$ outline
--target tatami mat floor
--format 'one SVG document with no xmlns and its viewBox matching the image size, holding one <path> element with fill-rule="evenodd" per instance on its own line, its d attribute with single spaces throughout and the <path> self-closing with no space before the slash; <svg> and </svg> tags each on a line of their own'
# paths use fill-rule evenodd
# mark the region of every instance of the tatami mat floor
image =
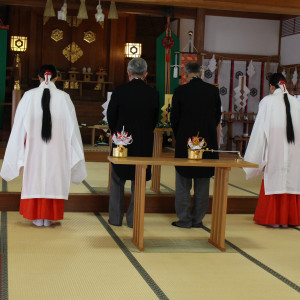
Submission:
<svg viewBox="0 0 300 300">
<path fill-rule="evenodd" d="M 107 222 L 108 214 L 78 213 L 65 213 L 64 220 L 48 228 L 38 228 L 33 226 L 30 221 L 25 220 L 16 212 L 1 212 L 1 291 L 2 299 L 44 299 L 73 299 L 198 299 L 299 299 L 300 285 L 300 231 L 294 228 L 274 229 L 256 225 L 252 220 L 252 215 L 228 215 L 226 228 L 227 252 L 189 252 L 179 253 L 173 245 L 168 253 L 152 252 L 130 252 L 124 242 L 132 237 L 132 230 L 125 225 L 121 227 L 108 226 Z M 172 239 L 173 242 L 185 240 L 205 241 L 209 238 L 210 214 L 204 220 L 205 229 L 182 229 L 170 226 L 171 222 L 177 218 L 173 215 L 163 214 L 145 214 L 145 242 L 149 239 L 159 241 Z"/>
<path fill-rule="evenodd" d="M 22 218 L 18 212 L 2 212 L 0 237 L 1 245 L 1 299 L 40 300 L 122 299 L 128 300 L 153 299 L 176 299 L 180 300 L 199 299 L 276 299 L 300 299 L 300 228 L 274 229 L 257 225 L 252 221 L 253 215 L 227 215 L 226 233 L 227 251 L 222 253 L 208 244 L 211 214 L 207 215 L 204 220 L 205 228 L 182 229 L 169 225 L 176 219 L 176 215 L 162 214 L 145 214 L 145 252 L 139 252 L 131 245 L 132 230 L 126 226 L 116 227 L 107 224 L 108 214 L 78 213 L 65 213 L 64 220 L 48 228 L 38 228 Z M 84 184 L 71 185 L 70 193 L 107 193 L 108 175 L 108 163 L 95 163 L 87 162 L 88 176 Z M 230 173 L 228 196 L 258 196 L 261 179 L 246 181 L 242 169 L 232 169 Z M 162 167 L 161 186 L 162 192 L 169 193 L 175 191 L 175 173 L 173 167 Z M 7 184 L 2 182 L 2 191 L 21 191 L 21 177 Z M 147 182 L 147 192 L 150 193 L 150 182 Z M 212 195 L 213 178 L 210 191 Z M 125 187 L 131 187 L 129 181 Z"/>
</svg>

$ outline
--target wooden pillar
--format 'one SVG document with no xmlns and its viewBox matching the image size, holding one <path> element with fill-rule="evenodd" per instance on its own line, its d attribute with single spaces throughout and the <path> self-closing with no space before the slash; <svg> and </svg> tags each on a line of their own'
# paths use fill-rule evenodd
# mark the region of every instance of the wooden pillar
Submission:
<svg viewBox="0 0 300 300">
<path fill-rule="evenodd" d="M 20 88 L 20 83 L 19 81 L 15 81 L 14 89 L 12 93 L 12 112 L 11 123 L 11 127 L 13 126 L 14 118 L 15 114 L 18 104 L 20 101 L 22 97 L 22 90 Z"/>
<path fill-rule="evenodd" d="M 204 42 L 205 22 L 205 9 L 199 8 L 197 10 L 195 23 L 194 38 L 194 45 L 196 49 L 197 49 L 199 53 L 203 53 L 204 51 Z M 198 59 L 198 63 L 201 65 L 203 64 L 201 55 L 199 55 Z"/>
</svg>

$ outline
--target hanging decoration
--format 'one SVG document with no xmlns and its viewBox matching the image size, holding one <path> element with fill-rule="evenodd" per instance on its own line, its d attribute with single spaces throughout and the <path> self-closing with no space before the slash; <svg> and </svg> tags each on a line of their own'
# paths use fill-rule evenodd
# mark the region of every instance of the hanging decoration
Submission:
<svg viewBox="0 0 300 300">
<path fill-rule="evenodd" d="M 60 11 L 58 11 L 58 20 L 68 21 L 67 20 L 67 5 L 66 0 L 65 0 L 63 6 L 62 6 Z"/>
<path fill-rule="evenodd" d="M 246 85 L 246 76 L 239 76 L 239 82 L 238 86 L 234 89 L 235 94 L 234 99 L 235 97 L 235 110 L 238 112 L 243 112 L 244 109 L 247 103 L 248 95 L 250 92 L 250 91 Z"/>
<path fill-rule="evenodd" d="M 170 61 L 170 52 L 171 54 L 170 50 L 174 45 L 174 40 L 171 35 L 171 29 L 168 28 L 166 32 L 166 38 L 165 36 L 162 42 L 163 46 L 166 50 L 166 62 L 169 63 Z"/>
<path fill-rule="evenodd" d="M 86 31 L 88 32 L 84 32 L 84 38 L 83 38 L 87 43 L 91 43 L 95 41 L 96 39 L 96 34 L 92 31 Z"/>
<path fill-rule="evenodd" d="M 161 110 L 163 111 L 161 115 L 162 116 L 161 123 L 166 124 L 170 124 L 170 116 L 172 103 L 172 99 L 173 95 L 171 94 L 165 94 L 165 103 L 162 107 Z"/>
<path fill-rule="evenodd" d="M 79 46 L 74 42 L 71 43 L 73 44 L 69 44 L 64 50 L 63 48 L 63 54 L 67 59 L 73 63 L 77 61 L 83 54 L 83 52 Z"/>
<path fill-rule="evenodd" d="M 43 16 L 44 18 L 44 23 L 45 25 L 47 21 L 48 21 L 50 17 L 55 17 L 55 13 L 53 5 L 52 0 L 47 0 Z"/>
<path fill-rule="evenodd" d="M 175 68 L 179 67 L 177 60 L 179 51 L 179 40 L 175 34 L 170 30 L 169 24 L 170 18 L 168 18 L 166 29 L 156 40 L 156 88 L 159 93 L 160 107 L 165 106 L 165 101 L 166 95 L 173 94 L 174 89 L 178 86 L 179 82 L 178 77 L 173 76 L 175 71 L 176 76 L 176 69 L 171 75 L 171 65 Z"/>
<path fill-rule="evenodd" d="M 292 82 L 294 86 L 296 86 L 298 79 L 297 67 L 296 66 L 293 74 L 292 77 Z"/>
<path fill-rule="evenodd" d="M 208 68 L 212 73 L 216 70 L 217 66 L 217 61 L 216 63 L 215 55 L 213 55 L 211 59 L 209 61 Z M 203 61 L 204 63 L 204 60 Z"/>
<path fill-rule="evenodd" d="M 178 71 L 180 66 L 178 63 L 177 65 L 178 57 L 179 52 L 177 53 L 175 53 L 175 64 L 170 66 L 174 68 L 173 71 L 173 78 L 178 78 Z"/>
<path fill-rule="evenodd" d="M 79 19 L 88 19 L 88 16 L 85 3 L 85 0 L 80 0 L 81 2 L 79 9 L 79 11 L 77 17 Z"/>
<path fill-rule="evenodd" d="M 286 74 L 287 75 L 284 67 L 282 72 L 281 72 L 284 77 L 286 78 Z"/>
<path fill-rule="evenodd" d="M 107 123 L 107 109 L 111 98 L 112 92 L 107 92 L 107 98 L 106 102 L 104 102 L 102 106 L 103 110 L 102 113 L 104 117 L 103 116 L 103 121 L 106 121 Z"/>
<path fill-rule="evenodd" d="M 8 35 L 9 25 L 5 25 L 1 19 L 0 17 L 0 48 L 1 52 L 0 59 L 0 103 L 4 103 L 6 98 L 6 68 L 7 52 L 8 38 L 7 40 Z M 0 127 L 1 129 L 3 125 L 4 115 L 4 106 L 0 104 Z M 15 81 L 15 87 L 19 83 Z"/>
<path fill-rule="evenodd" d="M 100 0 L 99 1 L 99 3 L 96 8 L 97 12 L 95 15 L 95 18 L 98 23 L 99 21 L 99 23 L 103 29 L 104 27 L 104 19 L 105 17 L 102 11 L 102 9 L 101 5 Z"/>
<path fill-rule="evenodd" d="M 248 66 L 247 70 L 247 74 L 249 77 L 249 78 L 253 77 L 253 76 L 255 73 L 255 69 L 253 63 L 253 61 L 251 60 Z"/>
<path fill-rule="evenodd" d="M 52 29 L 51 39 L 52 39 L 56 42 L 57 42 L 62 39 L 63 39 L 63 31 L 57 28 L 53 30 Z"/>
<path fill-rule="evenodd" d="M 118 15 L 116 6 L 115 1 L 111 1 L 109 12 L 108 17 L 108 19 L 118 19 Z"/>
</svg>

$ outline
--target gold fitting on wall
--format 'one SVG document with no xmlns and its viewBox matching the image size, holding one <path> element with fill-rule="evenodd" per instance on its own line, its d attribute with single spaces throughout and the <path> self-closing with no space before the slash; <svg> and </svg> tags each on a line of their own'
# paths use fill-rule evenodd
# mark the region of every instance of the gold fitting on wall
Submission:
<svg viewBox="0 0 300 300">
<path fill-rule="evenodd" d="M 18 79 L 16 82 L 15 80 L 14 89 L 15 90 L 20 90 L 20 82 Z"/>
</svg>

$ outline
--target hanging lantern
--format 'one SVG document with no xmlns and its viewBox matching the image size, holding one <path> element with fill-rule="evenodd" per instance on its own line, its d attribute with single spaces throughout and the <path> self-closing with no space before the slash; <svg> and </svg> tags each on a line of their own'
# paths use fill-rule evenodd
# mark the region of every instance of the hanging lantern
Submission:
<svg viewBox="0 0 300 300">
<path fill-rule="evenodd" d="M 14 52 L 25 52 L 27 49 L 27 37 L 23 36 L 11 36 L 11 41 L 10 46 L 11 44 L 11 50 Z"/>
<path fill-rule="evenodd" d="M 125 57 L 132 58 L 136 58 L 141 56 L 142 52 L 142 44 L 140 43 L 126 43 L 125 46 Z"/>
</svg>

